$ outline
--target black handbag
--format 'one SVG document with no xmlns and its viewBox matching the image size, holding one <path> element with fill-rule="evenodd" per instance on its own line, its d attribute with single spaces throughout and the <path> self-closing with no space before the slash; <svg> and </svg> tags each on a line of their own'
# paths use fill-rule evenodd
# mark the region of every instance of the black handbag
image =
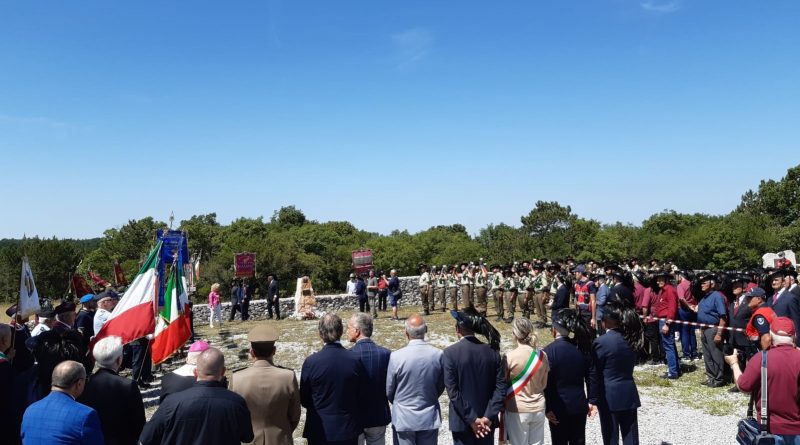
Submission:
<svg viewBox="0 0 800 445">
<path fill-rule="evenodd" d="M 751 392 L 746 417 L 738 422 L 736 441 L 741 445 L 773 445 L 776 443 L 773 435 L 769 433 L 769 429 L 767 373 L 767 352 L 763 350 L 762 355 L 760 374 L 761 380 L 761 420 L 759 423 L 753 416 L 754 397 Z"/>
</svg>

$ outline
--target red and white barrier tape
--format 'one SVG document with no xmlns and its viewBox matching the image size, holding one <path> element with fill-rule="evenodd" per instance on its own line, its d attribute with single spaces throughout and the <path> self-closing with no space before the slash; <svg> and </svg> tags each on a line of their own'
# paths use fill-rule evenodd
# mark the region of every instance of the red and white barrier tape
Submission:
<svg viewBox="0 0 800 445">
<path fill-rule="evenodd" d="M 729 331 L 738 332 L 746 332 L 744 328 L 725 327 L 721 328 L 717 325 L 694 322 L 681 320 L 676 320 L 665 318 L 660 318 L 656 317 L 646 316 L 639 315 L 640 318 L 646 321 L 665 321 L 670 323 L 674 323 L 693 326 L 704 328 L 714 328 L 721 329 Z"/>
</svg>

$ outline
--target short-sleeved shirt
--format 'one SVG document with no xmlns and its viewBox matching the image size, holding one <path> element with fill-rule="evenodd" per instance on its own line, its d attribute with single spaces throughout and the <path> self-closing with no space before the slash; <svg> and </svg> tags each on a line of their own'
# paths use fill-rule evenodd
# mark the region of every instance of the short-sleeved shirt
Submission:
<svg viewBox="0 0 800 445">
<path fill-rule="evenodd" d="M 367 285 L 367 295 L 371 297 L 371 296 L 375 296 L 377 292 L 378 281 L 378 277 L 369 277 L 371 278 L 367 278 L 366 287 Z M 373 290 L 369 288 L 374 287 Z"/>
<path fill-rule="evenodd" d="M 477 287 L 485 287 L 486 283 L 485 278 L 481 272 L 477 272 L 474 277 L 474 285 Z"/>
<path fill-rule="evenodd" d="M 712 291 L 700 300 L 697 311 L 697 320 L 699 323 L 710 324 L 714 325 L 719 324 L 720 320 L 727 317 L 727 310 L 725 304 L 725 299 L 723 295 L 717 291 Z"/>
<path fill-rule="evenodd" d="M 800 403 L 797 399 L 798 387 L 798 377 L 800 377 L 800 350 L 795 349 L 792 345 L 780 345 L 771 347 L 767 353 L 767 379 L 769 418 L 770 433 L 778 435 L 800 435 Z M 761 408 L 760 382 L 762 354 L 756 354 L 748 362 L 743 373 L 738 379 L 737 384 L 742 391 L 754 393 L 756 404 L 756 410 L 759 420 Z"/>
</svg>

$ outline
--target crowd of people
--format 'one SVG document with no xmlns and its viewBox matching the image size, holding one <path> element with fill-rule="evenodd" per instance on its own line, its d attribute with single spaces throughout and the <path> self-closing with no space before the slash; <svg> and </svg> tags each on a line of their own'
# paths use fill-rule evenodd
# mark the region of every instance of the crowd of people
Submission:
<svg viewBox="0 0 800 445">
<path fill-rule="evenodd" d="M 639 396 L 632 372 L 637 363 L 666 363 L 665 379 L 680 379 L 683 363 L 702 359 L 709 388 L 735 383 L 733 389 L 758 395 L 762 356 L 767 354 L 770 427 L 780 443 L 797 444 L 800 439 L 800 354 L 795 345 L 800 303 L 795 267 L 720 273 L 684 271 L 668 264 L 645 268 L 634 264 L 582 264 L 535 261 L 488 267 L 482 262 L 449 268 L 419 268 L 423 311 L 404 320 L 408 346 L 392 352 L 373 341 L 374 317 L 383 290 L 394 309 L 402 291 L 395 271 L 354 278 L 352 293 L 367 301 L 346 323 L 333 313 L 320 314 L 317 327 L 324 347 L 304 360 L 299 381 L 294 372 L 273 363 L 280 335 L 272 325 L 260 324 L 248 333 L 252 365 L 227 377 L 224 354 L 203 340 L 189 346 L 186 364 L 163 377 L 160 406 L 147 423 L 140 391 L 145 362 L 132 372 L 133 380 L 119 375 L 119 371 L 144 356 L 137 342 L 124 346 L 118 337 L 105 337 L 89 349 L 91 337 L 103 326 L 119 297 L 111 291 L 82 297 L 80 311 L 69 301 L 41 314 L 32 332 L 13 306 L 7 310 L 12 324 L 0 326 L 0 391 L 12 396 L 2 405 L 2 426 L 13 443 L 80 443 L 158 444 L 211 443 L 290 443 L 300 421 L 300 406 L 307 408 L 303 435 L 310 444 L 383 444 L 389 426 L 395 444 L 436 444 L 442 422 L 438 398 L 446 390 L 449 401 L 448 426 L 455 444 L 492 443 L 496 435 L 512 444 L 542 444 L 548 427 L 554 444 L 584 444 L 587 417 L 599 416 L 604 444 L 637 444 Z M 426 316 L 436 309 L 451 310 L 458 341 L 443 350 L 426 343 Z M 501 352 L 500 334 L 490 321 L 487 298 L 494 297 L 494 320 L 509 323 L 515 348 Z M 540 349 L 536 329 L 548 327 L 554 341 Z M 300 279 L 297 287 L 313 296 L 313 288 Z M 342 336 L 354 346 L 345 349 Z"/>
</svg>

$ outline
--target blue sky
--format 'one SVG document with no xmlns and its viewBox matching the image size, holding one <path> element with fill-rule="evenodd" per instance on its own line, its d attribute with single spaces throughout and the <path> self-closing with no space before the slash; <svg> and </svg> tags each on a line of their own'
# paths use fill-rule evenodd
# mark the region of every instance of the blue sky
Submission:
<svg viewBox="0 0 800 445">
<path fill-rule="evenodd" d="M 492 222 L 516 225 L 538 200 L 557 200 L 585 218 L 638 223 L 653 213 L 667 208 L 685 212 L 725 213 L 736 207 L 742 193 L 765 178 L 779 178 L 798 161 L 800 110 L 800 2 L 644 0 L 568 1 L 316 1 L 0 2 L 0 238 L 23 236 L 93 237 L 132 218 L 151 215 L 165 221 L 173 210 L 177 219 L 215 211 L 223 224 L 239 216 L 269 216 L 283 205 L 295 204 L 313 220 L 348 220 L 360 228 L 385 234 L 394 229 L 422 230 L 433 225 L 463 223 L 472 233 Z"/>
</svg>

